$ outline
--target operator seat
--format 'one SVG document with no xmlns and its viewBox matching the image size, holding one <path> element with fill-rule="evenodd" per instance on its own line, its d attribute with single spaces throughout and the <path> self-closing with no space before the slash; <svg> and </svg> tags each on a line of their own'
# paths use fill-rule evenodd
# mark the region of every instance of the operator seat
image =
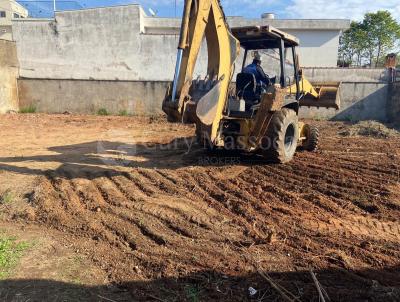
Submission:
<svg viewBox="0 0 400 302">
<path fill-rule="evenodd" d="M 260 102 L 261 98 L 260 90 L 257 84 L 256 79 L 254 74 L 250 73 L 238 73 L 236 81 L 236 85 L 237 97 L 244 100 L 246 104 L 246 111 L 250 110 L 252 106 Z"/>
<path fill-rule="evenodd" d="M 236 97 L 237 101 L 244 100 L 245 104 L 245 111 L 241 111 L 229 110 L 229 117 L 242 118 L 252 118 L 254 111 L 252 108 L 254 105 L 258 104 L 261 98 L 260 94 L 257 92 L 258 88 L 256 80 L 255 75 L 251 73 L 242 73 L 237 74 L 236 83 Z"/>
<path fill-rule="evenodd" d="M 253 102 L 258 99 L 257 98 L 256 91 L 257 85 L 255 75 L 251 73 L 240 73 L 237 75 L 236 84 L 237 97 L 244 99 L 247 102 Z"/>
</svg>

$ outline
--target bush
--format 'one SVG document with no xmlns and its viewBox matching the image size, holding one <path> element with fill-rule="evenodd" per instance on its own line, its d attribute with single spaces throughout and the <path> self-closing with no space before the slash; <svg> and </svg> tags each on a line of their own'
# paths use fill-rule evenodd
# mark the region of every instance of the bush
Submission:
<svg viewBox="0 0 400 302">
<path fill-rule="evenodd" d="M 129 115 L 128 111 L 124 109 L 124 110 L 119 111 L 119 116 L 128 116 Z"/>
<path fill-rule="evenodd" d="M 36 106 L 31 104 L 32 105 L 30 105 L 26 107 L 21 108 L 19 111 L 19 113 L 23 114 L 34 113 L 35 113 L 37 109 Z"/>
<path fill-rule="evenodd" d="M 101 108 L 97 111 L 97 115 L 104 116 L 108 116 L 109 114 L 110 113 L 106 110 L 108 109 L 102 108 Z"/>
</svg>

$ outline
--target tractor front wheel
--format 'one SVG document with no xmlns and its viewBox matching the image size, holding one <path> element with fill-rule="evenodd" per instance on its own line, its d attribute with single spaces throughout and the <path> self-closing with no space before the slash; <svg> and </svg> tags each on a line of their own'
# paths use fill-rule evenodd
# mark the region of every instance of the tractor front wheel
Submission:
<svg viewBox="0 0 400 302">
<path fill-rule="evenodd" d="M 319 143 L 319 138 L 320 136 L 319 131 L 317 127 L 312 125 L 306 124 L 304 127 L 303 131 L 305 139 L 302 144 L 303 149 L 310 152 L 314 152 L 317 151 Z"/>
</svg>

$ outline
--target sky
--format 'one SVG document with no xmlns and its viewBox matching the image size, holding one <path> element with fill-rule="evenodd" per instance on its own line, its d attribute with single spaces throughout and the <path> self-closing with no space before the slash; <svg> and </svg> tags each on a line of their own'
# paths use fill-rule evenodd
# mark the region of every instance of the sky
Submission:
<svg viewBox="0 0 400 302">
<path fill-rule="evenodd" d="M 225 13 L 229 16 L 243 16 L 249 18 L 260 18 L 261 14 L 267 12 L 271 12 L 276 14 L 277 18 L 284 18 L 301 19 L 306 18 L 313 19 L 326 18 L 330 19 L 343 18 L 354 20 L 361 20 L 364 14 L 368 12 L 375 12 L 378 10 L 389 10 L 400 22 L 400 0 L 300 0 L 221 0 Z M 149 8 L 156 12 L 159 17 L 172 17 L 181 15 L 183 8 L 183 0 L 74 0 L 84 7 L 90 7 L 116 5 L 135 3 L 141 4 L 149 15 Z M 62 2 L 62 0 L 56 0 Z"/>
<path fill-rule="evenodd" d="M 365 13 L 384 9 L 391 11 L 394 16 L 400 21 L 400 0 L 318 0 L 223 0 L 221 1 L 227 15 L 232 16 L 241 16 L 255 18 L 259 18 L 262 13 L 268 12 L 272 12 L 276 14 L 278 18 L 309 18 L 313 19 L 324 18 L 346 18 L 354 20 L 360 20 Z M 80 3 L 85 6 L 136 3 L 140 3 L 145 9 L 152 8 L 160 17 L 169 17 L 177 15 L 181 15 L 183 0 L 176 0 L 177 4 L 177 10 L 175 13 L 175 0 L 79 0 Z"/>
</svg>

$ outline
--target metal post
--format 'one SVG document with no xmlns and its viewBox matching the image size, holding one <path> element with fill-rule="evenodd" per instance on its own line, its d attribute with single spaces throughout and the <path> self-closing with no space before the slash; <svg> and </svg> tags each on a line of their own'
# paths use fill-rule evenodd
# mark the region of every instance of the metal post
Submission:
<svg viewBox="0 0 400 302">
<path fill-rule="evenodd" d="M 243 61 L 242 66 L 242 71 L 240 72 L 244 72 L 243 71 L 246 66 L 246 61 L 248 53 L 248 49 L 245 49 Z"/>
<path fill-rule="evenodd" d="M 292 54 L 293 58 L 294 72 L 296 84 L 296 100 L 299 100 L 300 98 L 300 87 L 299 68 L 298 55 L 297 57 L 296 47 L 294 46 L 292 46 Z"/>
<path fill-rule="evenodd" d="M 173 85 L 173 89 L 171 101 L 174 102 L 176 101 L 177 88 L 179 79 L 181 66 L 182 62 L 183 54 L 183 49 L 180 49 L 179 47 L 178 51 L 176 65 L 174 80 Z"/>
<path fill-rule="evenodd" d="M 53 8 L 54 14 L 55 16 L 56 8 L 56 0 L 53 0 Z"/>
<path fill-rule="evenodd" d="M 285 53 L 285 46 L 284 41 L 282 38 L 280 41 L 279 50 L 280 56 L 281 74 L 281 80 L 280 78 L 281 87 L 284 88 L 286 87 L 285 66 L 286 62 Z"/>
</svg>

